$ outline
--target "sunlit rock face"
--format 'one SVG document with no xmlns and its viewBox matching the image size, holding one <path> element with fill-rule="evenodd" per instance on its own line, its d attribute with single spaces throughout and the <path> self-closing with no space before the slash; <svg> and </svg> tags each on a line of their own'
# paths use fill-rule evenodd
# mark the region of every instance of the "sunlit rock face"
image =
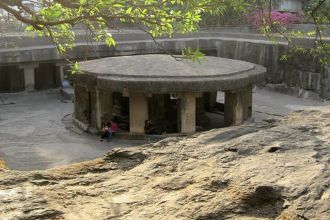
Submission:
<svg viewBox="0 0 330 220">
<path fill-rule="evenodd" d="M 257 124 L 247 124 L 240 126 L 214 130 L 184 138 L 169 138 L 157 143 L 134 148 L 113 150 L 103 157 L 92 161 L 44 171 L 19 172 L 3 169 L 0 174 L 0 219 L 283 219 L 328 219 L 330 212 L 330 191 L 329 187 L 330 177 L 329 161 L 330 149 L 330 108 L 294 112 L 280 121 L 270 120 Z"/>
</svg>

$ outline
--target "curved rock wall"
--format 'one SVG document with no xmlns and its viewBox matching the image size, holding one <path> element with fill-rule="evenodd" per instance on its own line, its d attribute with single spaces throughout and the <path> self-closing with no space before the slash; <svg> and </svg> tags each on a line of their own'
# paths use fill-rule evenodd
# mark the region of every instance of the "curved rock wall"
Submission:
<svg viewBox="0 0 330 220">
<path fill-rule="evenodd" d="M 263 65 L 268 69 L 268 76 L 267 83 L 276 84 L 285 84 L 286 87 L 298 90 L 307 90 L 318 94 L 323 98 L 330 98 L 329 91 L 329 73 L 323 69 L 319 63 L 315 61 L 310 57 L 304 56 L 300 56 L 288 61 L 281 61 L 282 55 L 286 54 L 288 49 L 287 45 L 280 37 L 277 44 L 260 35 L 247 33 L 230 33 L 208 32 L 202 32 L 186 36 L 177 36 L 172 39 L 159 39 L 159 43 L 175 53 L 181 53 L 182 48 L 189 47 L 195 48 L 198 47 L 207 54 L 222 57 L 243 60 Z M 85 39 L 83 35 L 78 35 L 76 47 L 69 54 L 72 59 L 81 60 L 87 57 L 91 59 L 103 57 L 155 53 L 163 53 L 162 49 L 153 43 L 154 42 L 144 34 L 140 33 L 123 33 L 114 35 L 118 42 L 115 48 L 109 48 L 104 44 L 98 43 L 88 46 L 82 43 Z M 37 39 L 33 40 L 22 36 L 20 41 L 13 37 L 5 37 L 9 41 L 13 41 L 22 46 L 21 48 L 8 48 L 0 49 L 0 65 L 4 66 L 9 65 L 16 65 L 20 63 L 60 62 L 62 58 L 56 52 L 53 46 L 50 45 L 46 39 Z M 306 44 L 310 44 L 310 39 L 296 39 L 296 41 Z"/>
</svg>

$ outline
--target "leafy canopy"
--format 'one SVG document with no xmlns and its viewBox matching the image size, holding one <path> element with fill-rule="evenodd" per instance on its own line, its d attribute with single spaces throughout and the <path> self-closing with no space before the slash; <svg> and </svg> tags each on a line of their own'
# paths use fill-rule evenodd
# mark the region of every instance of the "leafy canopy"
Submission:
<svg viewBox="0 0 330 220">
<path fill-rule="evenodd" d="M 243 0 L 45 0 L 39 1 L 33 0 L 25 1 L 24 5 L 22 1 L 4 0 L 0 2 L 0 7 L 6 10 L 23 22 L 29 24 L 27 28 L 28 31 L 36 32 L 41 36 L 45 35 L 51 38 L 61 53 L 73 46 L 75 36 L 73 31 L 73 27 L 79 24 L 86 26 L 93 35 L 94 40 L 106 42 L 110 46 L 116 43 L 108 29 L 117 29 L 119 23 L 131 24 L 147 33 L 154 38 L 166 36 L 170 37 L 175 33 L 186 33 L 196 31 L 201 20 L 201 15 L 207 13 L 221 16 L 228 8 L 243 12 L 247 7 L 247 1 Z M 33 3 L 39 10 L 31 10 L 25 6 L 28 2 Z M 194 55 L 194 51 L 190 50 L 190 56 Z M 201 53 L 195 53 L 198 57 Z"/>
<path fill-rule="evenodd" d="M 49 36 L 62 54 L 69 48 L 73 48 L 75 36 L 73 26 L 80 25 L 87 27 L 94 40 L 105 42 L 110 46 L 117 44 L 111 34 L 111 30 L 116 29 L 120 29 L 120 24 L 128 24 L 133 25 L 148 34 L 154 39 L 158 37 L 170 37 L 176 33 L 186 33 L 198 30 L 198 25 L 204 15 L 208 14 L 212 16 L 223 16 L 229 11 L 235 14 L 246 14 L 245 11 L 270 11 L 274 5 L 282 0 L 0 0 L 0 7 L 24 23 L 28 24 L 27 30 L 40 35 L 41 36 Z M 307 36 L 316 38 L 314 48 L 308 50 L 315 58 L 320 59 L 322 63 L 326 63 L 330 62 L 330 44 L 323 41 L 325 29 L 329 30 L 330 16 L 330 0 L 304 0 L 305 4 L 305 15 L 308 21 L 316 24 L 315 30 L 305 33 L 298 31 L 288 32 L 286 27 L 278 28 L 278 22 L 264 22 L 260 29 L 262 33 L 271 37 L 273 28 L 291 43 L 291 37 Z M 187 49 L 183 51 L 190 59 L 195 60 L 202 56 L 198 50 Z M 260 21 L 270 21 L 271 14 L 261 12 L 260 15 Z M 301 51 L 305 51 L 304 48 L 292 47 L 294 52 Z M 27 4 L 33 4 L 37 10 L 31 10 Z"/>
</svg>

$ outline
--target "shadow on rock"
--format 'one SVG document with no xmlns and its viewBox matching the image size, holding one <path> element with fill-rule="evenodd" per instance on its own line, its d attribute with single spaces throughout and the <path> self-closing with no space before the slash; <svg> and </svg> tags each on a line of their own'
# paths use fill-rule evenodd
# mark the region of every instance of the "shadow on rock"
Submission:
<svg viewBox="0 0 330 220">
<path fill-rule="evenodd" d="M 268 217 L 272 218 L 277 216 L 281 213 L 283 204 L 284 204 L 284 200 L 279 189 L 269 186 L 258 186 L 254 191 L 247 194 L 246 195 L 246 196 L 242 198 L 243 205 L 246 205 L 247 210 L 247 214 L 250 216 L 263 217 Z"/>
<path fill-rule="evenodd" d="M 135 167 L 143 162 L 147 157 L 146 155 L 141 152 L 136 151 L 132 151 L 119 149 L 115 149 L 105 155 L 103 159 L 108 162 L 113 162 L 117 164 L 120 169 L 125 170 L 129 170 Z"/>
<path fill-rule="evenodd" d="M 281 190 L 270 186 L 258 186 L 253 190 L 245 192 L 242 192 L 242 190 L 237 191 L 237 189 L 232 192 L 233 196 L 233 203 L 226 208 L 222 208 L 206 215 L 200 216 L 196 219 L 201 220 L 214 220 L 233 219 L 237 219 L 237 216 L 245 217 L 262 218 L 267 218 L 274 219 L 282 213 L 283 209 L 284 200 L 281 194 Z"/>
</svg>

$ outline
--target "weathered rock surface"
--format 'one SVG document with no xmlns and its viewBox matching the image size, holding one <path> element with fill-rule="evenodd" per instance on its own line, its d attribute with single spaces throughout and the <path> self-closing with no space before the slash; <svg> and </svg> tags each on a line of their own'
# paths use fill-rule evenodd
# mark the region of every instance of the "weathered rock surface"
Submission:
<svg viewBox="0 0 330 220">
<path fill-rule="evenodd" d="M 114 150 L 103 157 L 92 161 L 44 171 L 21 172 L 4 169 L 0 172 L 0 219 L 201 219 L 277 219 L 284 220 L 329 219 L 330 213 L 330 108 L 295 112 L 280 121 L 271 120 L 261 124 L 249 124 L 237 127 L 215 130 L 185 138 L 171 138 L 152 144 L 133 149 L 120 149 Z"/>
</svg>

